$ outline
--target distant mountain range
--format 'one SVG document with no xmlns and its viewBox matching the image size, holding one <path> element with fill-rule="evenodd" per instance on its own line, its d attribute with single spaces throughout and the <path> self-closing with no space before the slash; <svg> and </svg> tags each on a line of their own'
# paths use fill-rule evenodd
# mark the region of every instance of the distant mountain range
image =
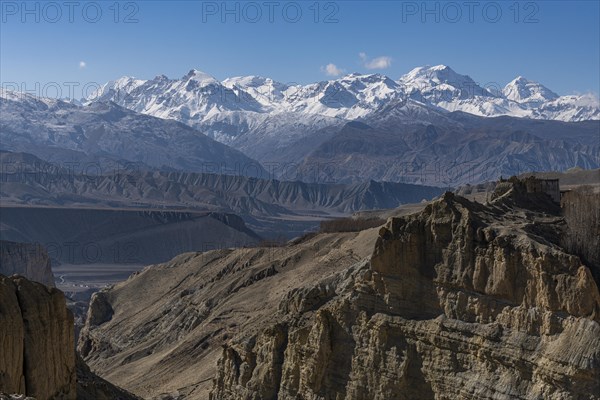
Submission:
<svg viewBox="0 0 600 400">
<path fill-rule="evenodd" d="M 461 75 L 445 65 L 418 67 L 396 80 L 380 74 L 365 75 L 354 73 L 338 79 L 303 85 L 281 83 L 265 77 L 253 76 L 229 78 L 221 82 L 201 71 L 192 70 L 180 79 L 170 79 L 163 75 L 150 80 L 141 80 L 130 77 L 124 77 L 107 83 L 89 97 L 86 101 L 100 101 L 109 100 L 139 112 L 163 118 L 175 119 L 192 126 L 212 127 L 205 133 L 225 141 L 262 122 L 265 115 L 289 114 L 296 115 L 316 115 L 347 120 L 365 119 L 385 106 L 399 101 L 403 102 L 410 101 L 438 111 L 461 111 L 484 117 L 490 117 L 503 115 L 536 119 L 557 120 L 569 122 L 600 119 L 600 101 L 591 95 L 571 96 L 560 96 L 541 84 L 519 76 L 502 88 L 495 83 L 482 86 L 467 75 Z M 242 120 L 246 123 L 236 132 L 228 132 L 216 122 L 237 122 L 238 126 Z"/>
<path fill-rule="evenodd" d="M 8 91 L 0 91 L 0 150 L 26 151 L 44 159 L 62 163 L 67 162 L 79 163 L 79 168 L 85 168 L 91 162 L 131 169 L 129 162 L 167 170 L 181 170 L 219 173 L 222 168 L 227 168 L 234 173 L 253 176 L 263 176 L 267 173 L 259 163 L 240 152 L 199 133 L 185 124 L 134 112 L 111 102 L 95 103 L 85 107 L 59 100 L 44 98 Z"/>
<path fill-rule="evenodd" d="M 236 214 L 242 216 L 252 229 L 264 236 L 275 237 L 280 233 L 292 237 L 314 228 L 323 219 L 350 214 L 356 211 L 394 208 L 404 204 L 429 200 L 443 193 L 444 188 L 400 183 L 367 181 L 348 184 L 323 184 L 260 179 L 239 176 L 150 170 L 130 171 L 93 176 L 46 162 L 30 154 L 0 151 L 0 204 L 5 225 L 10 214 L 15 216 L 13 234 L 4 238 L 23 241 L 26 236 L 16 236 L 14 232 L 23 231 L 24 218 L 19 220 L 21 214 L 5 211 L 9 208 L 47 209 L 124 210 L 126 216 L 137 215 L 136 212 L 198 214 Z"/>
<path fill-rule="evenodd" d="M 92 175 L 71 172 L 68 168 L 46 162 L 30 154 L 0 151 L 0 162 L 4 168 L 0 172 L 0 199 L 2 205 L 23 205 L 41 207 L 144 209 L 222 212 L 259 217 L 277 217 L 310 215 L 347 214 L 355 211 L 394 208 L 404 204 L 429 200 L 443 193 L 444 188 L 400 183 L 367 181 L 350 184 L 324 184 L 251 178 L 240 176 L 194 173 L 164 172 L 154 170 L 124 171 L 120 174 Z"/>
<path fill-rule="evenodd" d="M 162 75 L 148 81 L 125 77 L 107 83 L 82 103 L 43 99 L 4 91 L 0 97 L 1 150 L 31 152 L 45 159 L 88 157 L 132 161 L 163 170 L 220 173 L 310 182 L 347 183 L 370 180 L 414 183 L 438 186 L 457 186 L 535 170 L 565 170 L 573 167 L 596 168 L 600 166 L 600 105 L 597 98 L 589 96 L 560 96 L 537 82 L 518 77 L 503 88 L 477 84 L 470 76 L 458 74 L 446 65 L 416 68 L 397 80 L 378 74 L 351 74 L 338 79 L 306 85 L 290 85 L 255 76 L 230 78 L 222 82 L 203 72 L 192 70 L 180 79 L 170 79 Z"/>
<path fill-rule="evenodd" d="M 333 165 L 336 171 L 320 171 L 319 179 L 326 179 L 327 173 L 338 182 L 371 179 L 437 184 L 463 183 L 497 178 L 501 174 L 519 173 L 524 170 L 565 169 L 575 166 L 590 168 L 598 166 L 600 103 L 592 96 L 560 96 L 539 83 L 518 77 L 503 88 L 477 84 L 470 76 L 458 74 L 446 65 L 416 68 L 397 80 L 378 74 L 351 74 L 338 79 L 306 85 L 290 85 L 255 76 L 229 78 L 221 82 L 205 73 L 193 69 L 179 80 L 160 76 L 148 81 L 125 77 L 107 83 L 89 98 L 88 102 L 111 101 L 138 112 L 183 122 L 265 164 L 294 164 L 286 170 L 304 180 L 314 179 L 314 170 Z M 358 131 L 347 123 L 357 120 L 369 128 Z"/>
</svg>

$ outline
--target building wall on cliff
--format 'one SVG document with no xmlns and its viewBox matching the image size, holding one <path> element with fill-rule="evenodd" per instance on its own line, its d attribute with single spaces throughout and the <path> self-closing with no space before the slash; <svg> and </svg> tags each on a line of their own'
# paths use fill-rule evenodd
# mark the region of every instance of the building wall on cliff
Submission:
<svg viewBox="0 0 600 400">
<path fill-rule="evenodd" d="M 528 193 L 545 193 L 549 195 L 556 203 L 560 203 L 560 198 L 559 179 L 549 179 L 529 178 L 525 180 L 526 189 Z"/>
</svg>

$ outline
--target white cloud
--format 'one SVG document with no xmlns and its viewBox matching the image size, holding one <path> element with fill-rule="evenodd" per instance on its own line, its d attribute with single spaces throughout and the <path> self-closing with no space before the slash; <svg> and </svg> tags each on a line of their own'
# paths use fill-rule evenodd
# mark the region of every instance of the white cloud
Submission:
<svg viewBox="0 0 600 400">
<path fill-rule="evenodd" d="M 374 59 L 370 61 L 365 63 L 365 67 L 369 69 L 385 69 L 390 67 L 392 62 L 391 57 L 386 56 L 383 56 L 375 58 Z"/>
<path fill-rule="evenodd" d="M 391 57 L 387 56 L 382 56 L 374 58 L 369 60 L 365 52 L 360 52 L 359 55 L 363 63 L 363 66 L 368 69 L 385 69 L 391 67 L 392 63 Z"/>
<path fill-rule="evenodd" d="M 87 65 L 85 61 L 80 61 L 79 64 L 79 68 L 82 69 L 86 68 Z"/>
<path fill-rule="evenodd" d="M 338 68 L 335 64 L 331 63 L 330 63 L 325 66 L 326 67 L 321 67 L 321 71 L 325 72 L 327 76 L 338 76 L 344 73 L 345 71 L 344 69 Z"/>
</svg>

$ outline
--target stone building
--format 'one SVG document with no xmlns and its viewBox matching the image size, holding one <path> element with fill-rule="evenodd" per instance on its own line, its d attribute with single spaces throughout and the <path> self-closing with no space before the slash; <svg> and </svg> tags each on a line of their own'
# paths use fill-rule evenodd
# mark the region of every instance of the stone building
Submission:
<svg viewBox="0 0 600 400">
<path fill-rule="evenodd" d="M 559 186 L 559 179 L 542 179 L 531 176 L 532 177 L 525 178 L 523 181 L 525 185 L 527 193 L 545 193 L 551 197 L 553 201 L 559 204 L 561 198 Z"/>
<path fill-rule="evenodd" d="M 499 197 L 508 192 L 509 190 L 514 188 L 519 194 L 527 194 L 544 193 L 550 197 L 555 204 L 560 204 L 561 198 L 559 183 L 559 179 L 542 179 L 531 176 L 524 178 L 518 178 L 514 176 L 506 180 L 501 178 L 499 182 L 497 183 L 493 194 L 492 195 L 492 199 Z"/>
</svg>

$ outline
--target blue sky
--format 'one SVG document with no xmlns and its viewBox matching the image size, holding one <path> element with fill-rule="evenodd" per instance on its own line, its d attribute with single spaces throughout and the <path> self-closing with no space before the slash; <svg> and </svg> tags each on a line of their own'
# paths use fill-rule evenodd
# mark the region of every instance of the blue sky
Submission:
<svg viewBox="0 0 600 400">
<path fill-rule="evenodd" d="M 148 1 L 128 2 L 95 2 L 79 1 L 77 6 L 69 6 L 67 2 L 28 2 L 24 9 L 23 3 L 2 0 L 0 22 L 0 79 L 4 87 L 17 83 L 31 91 L 55 81 L 67 94 L 69 82 L 100 83 L 126 75 L 147 79 L 163 73 L 171 78 L 180 77 L 194 67 L 220 79 L 241 75 L 264 75 L 283 82 L 307 83 L 331 78 L 336 73 L 359 72 L 379 72 L 396 79 L 416 66 L 445 64 L 483 84 L 497 83 L 503 86 L 518 75 L 541 82 L 560 94 L 600 92 L 600 1 L 569 2 L 551 1 L 523 2 L 499 2 L 479 1 L 471 7 L 468 2 L 318 1 L 227 2 L 225 11 L 222 2 L 185 1 L 179 2 Z"/>
</svg>

